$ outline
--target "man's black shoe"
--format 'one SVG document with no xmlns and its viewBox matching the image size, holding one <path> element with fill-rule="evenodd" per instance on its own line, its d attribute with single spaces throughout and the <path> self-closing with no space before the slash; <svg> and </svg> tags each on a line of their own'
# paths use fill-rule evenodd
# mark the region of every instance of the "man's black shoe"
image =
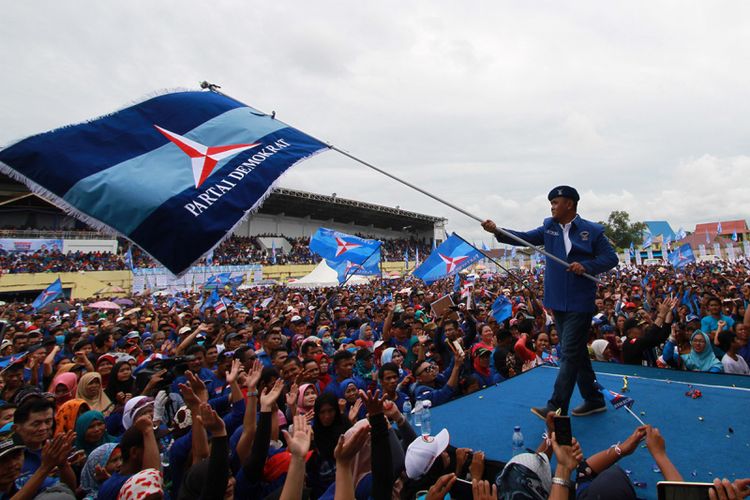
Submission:
<svg viewBox="0 0 750 500">
<path fill-rule="evenodd" d="M 558 408 L 554 408 L 547 406 L 542 407 L 532 407 L 530 411 L 535 415 L 541 419 L 546 421 L 547 414 L 550 412 L 556 412 Z"/>
<path fill-rule="evenodd" d="M 595 402 L 585 401 L 582 405 L 572 410 L 571 415 L 578 417 L 591 415 L 592 414 L 606 411 L 607 410 L 605 402 Z"/>
</svg>

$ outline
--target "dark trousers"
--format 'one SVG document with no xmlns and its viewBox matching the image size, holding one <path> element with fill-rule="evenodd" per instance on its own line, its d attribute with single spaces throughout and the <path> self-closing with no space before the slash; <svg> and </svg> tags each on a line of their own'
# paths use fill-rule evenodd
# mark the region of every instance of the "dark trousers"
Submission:
<svg viewBox="0 0 750 500">
<path fill-rule="evenodd" d="M 561 345 L 560 369 L 556 380 L 552 396 L 548 402 L 548 406 L 562 409 L 562 414 L 567 414 L 570 401 L 576 382 L 584 400 L 592 402 L 603 402 L 603 395 L 594 387 L 595 376 L 588 353 L 587 342 L 592 320 L 592 313 L 554 311 L 555 324 L 557 327 Z"/>
</svg>

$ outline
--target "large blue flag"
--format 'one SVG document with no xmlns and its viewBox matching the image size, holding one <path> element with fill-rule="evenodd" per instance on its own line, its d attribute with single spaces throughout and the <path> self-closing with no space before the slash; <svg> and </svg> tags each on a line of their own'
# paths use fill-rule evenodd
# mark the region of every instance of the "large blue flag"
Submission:
<svg viewBox="0 0 750 500">
<path fill-rule="evenodd" d="M 507 319 L 511 317 L 512 313 L 512 305 L 509 299 L 504 295 L 500 295 L 495 301 L 492 305 L 491 312 L 496 321 L 500 324 L 504 322 Z"/>
<path fill-rule="evenodd" d="M 200 307 L 201 312 L 205 311 L 208 307 L 213 307 L 220 302 L 220 298 L 216 289 L 214 289 L 208 298 L 204 301 Z"/>
<path fill-rule="evenodd" d="M 296 163 L 329 146 L 265 114 L 222 94 L 208 91 L 180 91 L 157 96 L 117 112 L 81 124 L 69 126 L 27 138 L 0 151 L 0 171 L 26 184 L 31 190 L 96 228 L 115 232 L 133 241 L 173 273 L 180 274 L 228 235 L 244 217 L 257 210 L 279 176 Z"/>
<path fill-rule="evenodd" d="M 380 250 L 381 242 L 377 240 L 370 240 L 320 227 L 312 237 L 310 243 L 310 250 L 327 261 L 329 267 L 336 268 L 339 263 L 349 261 L 355 264 L 364 264 L 366 261 L 371 262 L 370 257 L 372 257 L 372 261 L 380 263 Z"/>
<path fill-rule="evenodd" d="M 481 252 L 459 237 L 452 233 L 451 236 L 433 251 L 429 256 L 418 268 L 414 270 L 413 275 L 429 284 L 437 280 L 454 274 L 469 266 L 479 260 L 482 256 Z"/>
<path fill-rule="evenodd" d="M 669 256 L 669 260 L 673 267 L 677 269 L 681 268 L 687 265 L 687 264 L 694 263 L 696 260 L 692 250 L 689 244 L 683 244 L 673 252 Z"/>
<path fill-rule="evenodd" d="M 53 302 L 57 297 L 63 293 L 62 285 L 59 277 L 56 281 L 51 284 L 36 298 L 32 304 L 33 310 L 36 311 L 49 304 Z"/>
</svg>

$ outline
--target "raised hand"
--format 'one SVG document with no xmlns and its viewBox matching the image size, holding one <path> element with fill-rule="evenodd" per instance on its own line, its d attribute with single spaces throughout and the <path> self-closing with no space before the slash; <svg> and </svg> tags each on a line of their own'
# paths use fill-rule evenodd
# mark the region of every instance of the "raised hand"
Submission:
<svg viewBox="0 0 750 500">
<path fill-rule="evenodd" d="M 572 445 L 561 445 L 557 443 L 555 433 L 552 433 L 552 442 L 553 448 L 558 464 L 566 468 L 571 471 L 575 470 L 583 459 L 583 454 L 580 445 L 574 437 L 572 440 Z"/>
<path fill-rule="evenodd" d="M 201 402 L 207 402 L 209 398 L 208 397 L 208 391 L 204 382 L 201 380 L 194 374 L 190 371 L 185 371 L 185 376 L 189 385 L 197 397 L 199 398 Z"/>
<path fill-rule="evenodd" d="M 619 446 L 624 456 L 625 455 L 630 455 L 637 449 L 638 445 L 642 440 L 646 438 L 646 426 L 640 426 Z"/>
<path fill-rule="evenodd" d="M 71 452 L 76 435 L 74 431 L 71 431 L 55 436 L 51 439 L 42 447 L 41 460 L 41 466 L 47 470 L 51 470 L 66 463 L 67 459 Z"/>
<path fill-rule="evenodd" d="M 289 451 L 294 457 L 303 458 L 309 450 L 312 436 L 312 428 L 308 423 L 304 415 L 296 415 L 293 420 L 293 435 L 290 435 L 286 430 L 282 431 Z"/>
<path fill-rule="evenodd" d="M 666 445 L 664 439 L 660 433 L 658 428 L 655 428 L 649 425 L 645 426 L 646 434 L 646 444 L 648 449 L 652 456 L 662 455 L 666 455 Z"/>
<path fill-rule="evenodd" d="M 288 407 L 296 407 L 297 403 L 299 386 L 295 383 L 290 388 L 285 397 L 285 400 Z"/>
<path fill-rule="evenodd" d="M 353 425 L 358 419 L 359 412 L 362 406 L 362 400 L 357 399 L 350 409 L 348 415 L 349 420 Z"/>
<path fill-rule="evenodd" d="M 224 421 L 208 403 L 202 403 L 200 406 L 199 414 L 194 417 L 201 422 L 206 429 L 214 436 L 221 436 L 226 435 L 226 429 Z"/>
<path fill-rule="evenodd" d="M 381 395 L 380 390 L 374 390 L 376 392 L 359 390 L 360 397 L 366 406 L 368 416 L 372 416 L 384 413 L 384 407 L 385 395 Z"/>
<path fill-rule="evenodd" d="M 273 410 L 274 405 L 280 396 L 284 385 L 283 380 L 278 378 L 272 387 L 266 387 L 260 397 L 261 411 L 264 412 L 269 412 Z"/>
<path fill-rule="evenodd" d="M 337 462 L 343 464 L 349 464 L 369 439 L 369 434 L 370 428 L 369 423 L 365 423 L 356 429 L 348 438 L 343 435 L 341 435 L 334 451 L 334 456 Z"/>
<path fill-rule="evenodd" d="M 226 381 L 230 385 L 236 381 L 240 373 L 241 367 L 241 363 L 238 359 L 234 359 L 229 372 L 225 372 L 226 376 Z"/>
<path fill-rule="evenodd" d="M 247 385 L 248 389 L 252 390 L 256 389 L 261 377 L 263 366 L 262 362 L 256 358 L 248 374 Z"/>
</svg>

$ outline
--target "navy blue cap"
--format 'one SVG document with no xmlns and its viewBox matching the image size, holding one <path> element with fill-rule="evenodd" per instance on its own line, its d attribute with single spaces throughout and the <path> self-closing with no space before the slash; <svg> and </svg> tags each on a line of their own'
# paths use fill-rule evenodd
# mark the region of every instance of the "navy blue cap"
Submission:
<svg viewBox="0 0 750 500">
<path fill-rule="evenodd" d="M 571 199 L 577 202 L 580 198 L 578 193 L 576 189 L 572 187 L 563 185 L 564 186 L 558 186 L 552 189 L 548 195 L 548 200 L 552 201 L 551 200 L 557 197 L 562 197 Z"/>
</svg>

